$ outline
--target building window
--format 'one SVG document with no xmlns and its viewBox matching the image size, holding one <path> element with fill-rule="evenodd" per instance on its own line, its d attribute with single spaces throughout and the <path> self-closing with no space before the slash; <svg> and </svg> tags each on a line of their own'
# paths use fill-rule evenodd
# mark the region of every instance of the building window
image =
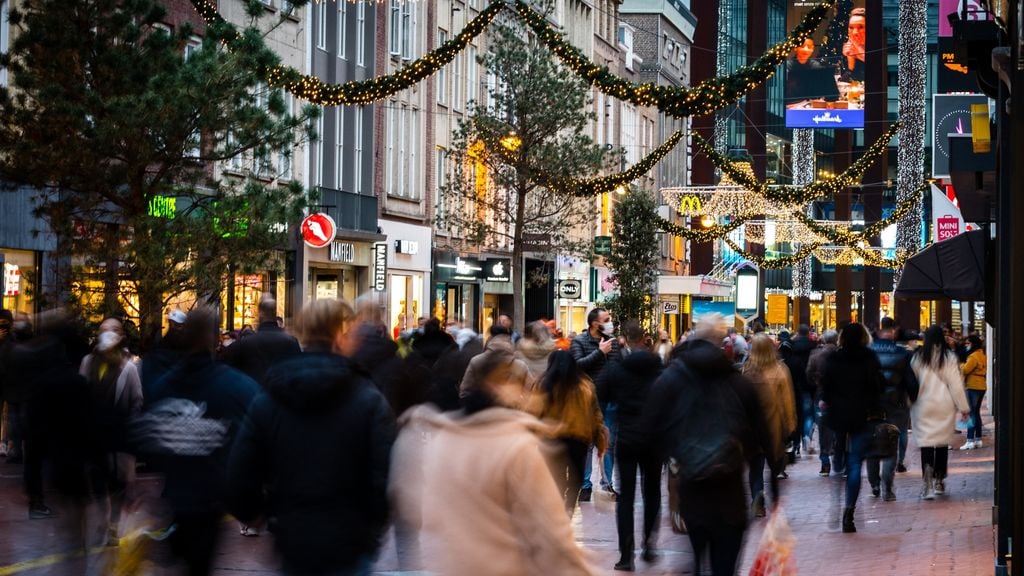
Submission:
<svg viewBox="0 0 1024 576">
<path fill-rule="evenodd" d="M 462 65 L 464 54 L 458 53 L 452 63 L 452 92 L 451 99 L 453 108 L 459 112 L 462 108 L 462 92 L 463 88 L 462 79 Z"/>
<path fill-rule="evenodd" d="M 444 66 L 439 69 L 437 73 L 437 82 L 436 86 L 437 92 L 437 102 L 443 105 L 447 104 L 447 98 L 446 94 L 447 90 L 447 76 L 446 74 L 448 66 Z M 438 30 L 438 47 L 447 41 L 448 33 L 443 30 Z"/>
<path fill-rule="evenodd" d="M 9 8 L 10 2 L 0 2 L 0 53 L 5 53 L 8 51 L 9 37 Z M 8 72 L 6 67 L 0 67 L 0 86 L 6 86 L 8 83 Z"/>
<path fill-rule="evenodd" d="M 390 195 L 395 193 L 395 158 L 396 150 L 395 143 L 396 137 L 397 103 L 392 101 L 388 107 L 386 127 L 386 164 L 387 168 L 385 176 L 385 192 Z"/>
<path fill-rule="evenodd" d="M 397 166 L 399 174 L 398 177 L 398 187 L 397 194 L 402 197 L 406 197 L 406 152 L 408 141 L 408 132 L 407 127 L 408 113 L 408 109 L 406 105 L 402 104 L 399 111 L 399 117 L 396 129 L 398 132 L 398 155 Z"/>
<path fill-rule="evenodd" d="M 344 190 L 344 166 L 345 162 L 344 149 L 344 143 L 345 127 L 344 116 L 345 108 L 340 106 L 335 109 L 336 147 L 335 166 L 336 170 L 336 186 L 338 190 Z"/>
<path fill-rule="evenodd" d="M 202 40 L 196 36 L 192 36 L 186 44 L 185 44 L 183 52 L 184 54 L 184 59 L 187 61 L 198 52 L 201 47 Z M 0 26 L 4 26 L 4 24 L 0 24 Z"/>
<path fill-rule="evenodd" d="M 418 175 L 418 157 L 417 153 L 420 143 L 418 139 L 419 118 L 418 109 L 410 109 L 410 123 L 408 126 L 409 139 L 408 146 L 409 165 L 408 163 L 407 195 L 411 199 L 420 199 L 417 175 Z"/>
<path fill-rule="evenodd" d="M 317 11 L 316 45 L 318 49 L 326 50 L 327 9 L 326 3 L 316 3 L 313 8 Z"/>
<path fill-rule="evenodd" d="M 291 16 L 295 14 L 295 8 L 292 2 L 288 0 L 282 0 L 281 5 L 281 13 Z"/>
<path fill-rule="evenodd" d="M 234 155 L 229 158 L 227 165 L 228 169 L 232 171 L 239 172 L 243 169 L 244 158 L 242 152 L 238 150 L 239 144 L 237 138 L 233 132 L 228 132 L 225 141 L 226 148 L 228 152 L 237 151 Z"/>
<path fill-rule="evenodd" d="M 402 59 L 407 60 L 414 58 L 415 44 L 415 12 L 416 4 L 412 2 L 402 2 L 401 7 L 402 34 L 401 38 L 402 42 Z"/>
<path fill-rule="evenodd" d="M 401 30 L 401 4 L 400 0 L 391 0 L 390 5 L 390 44 L 389 51 L 391 55 L 398 56 L 401 52 L 400 36 Z"/>
<path fill-rule="evenodd" d="M 189 136 L 186 140 L 183 147 L 184 157 L 193 160 L 199 160 L 201 153 L 201 132 L 196 128 Z"/>
<path fill-rule="evenodd" d="M 355 109 L 355 153 L 354 166 L 355 192 L 360 195 L 363 191 L 362 173 L 363 161 L 363 118 L 365 109 L 362 106 Z"/>
<path fill-rule="evenodd" d="M 357 36 L 356 40 L 357 44 L 356 49 L 357 49 L 356 62 L 358 66 L 365 66 L 365 6 L 366 6 L 365 2 L 359 2 L 357 5 Z"/>
<path fill-rule="evenodd" d="M 445 189 L 448 184 L 447 157 L 447 149 L 439 148 L 436 155 L 436 185 L 435 214 L 437 219 L 444 219 L 446 212 L 444 194 Z"/>
<path fill-rule="evenodd" d="M 317 119 L 317 125 L 316 132 L 317 144 L 315 148 L 317 156 L 316 159 L 315 186 L 324 186 L 325 152 L 326 146 L 324 140 L 324 129 L 325 125 L 324 118 L 324 111 L 321 106 L 320 114 Z"/>
<path fill-rule="evenodd" d="M 291 157 L 291 150 L 286 147 L 278 150 L 278 179 L 285 180 L 291 180 L 293 176 Z"/>
<path fill-rule="evenodd" d="M 467 88 L 466 97 L 467 107 L 478 99 L 478 74 L 477 49 L 473 46 L 468 46 L 466 57 L 467 61 L 466 74 Z"/>
<path fill-rule="evenodd" d="M 348 0 L 342 0 L 337 3 L 338 23 L 338 56 L 343 59 L 346 59 L 347 29 L 347 10 Z"/>
</svg>

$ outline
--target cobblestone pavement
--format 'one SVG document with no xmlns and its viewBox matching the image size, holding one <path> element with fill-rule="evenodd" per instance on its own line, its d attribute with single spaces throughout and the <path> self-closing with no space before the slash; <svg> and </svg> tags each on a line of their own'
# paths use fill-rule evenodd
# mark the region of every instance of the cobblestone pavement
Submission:
<svg viewBox="0 0 1024 576">
<path fill-rule="evenodd" d="M 857 534 L 842 534 L 838 529 L 839 502 L 845 484 L 838 477 L 819 478 L 817 456 L 805 456 L 789 469 L 790 478 L 782 481 L 785 513 L 796 538 L 796 558 L 800 575 L 935 575 L 980 576 L 993 574 L 992 492 L 994 464 L 991 443 L 981 450 L 951 451 L 947 495 L 931 502 L 918 499 L 921 482 L 917 451 L 912 442 L 908 454 L 909 473 L 896 475 L 897 502 L 887 503 L 871 496 L 866 474 L 857 511 Z M 115 555 L 129 548 L 92 548 L 86 558 L 67 553 L 76 548 L 69 535 L 77 520 L 67 513 L 49 520 L 28 520 L 18 465 L 0 463 L 0 575 L 37 575 L 106 574 Z M 595 494 L 595 502 L 581 504 L 574 520 L 578 541 L 588 551 L 602 574 L 619 574 L 610 569 L 618 557 L 613 502 Z M 275 574 L 271 537 L 241 538 L 236 522 L 225 519 L 215 575 Z M 637 573 L 650 575 L 693 574 L 691 549 L 687 537 L 672 533 L 665 516 L 659 540 L 661 560 L 652 566 L 637 560 Z M 125 524 L 139 523 L 155 509 L 153 503 L 159 491 L 159 478 L 143 474 L 139 486 L 146 504 L 125 518 Z M 413 574 L 399 570 L 393 538 L 390 533 L 375 568 L 377 574 Z M 177 572 L 162 566 L 167 553 L 162 543 L 150 543 L 145 573 L 161 575 Z M 741 574 L 747 574 L 766 520 L 753 521 L 748 533 Z M 61 503 L 52 502 L 54 509 L 61 510 Z"/>
</svg>

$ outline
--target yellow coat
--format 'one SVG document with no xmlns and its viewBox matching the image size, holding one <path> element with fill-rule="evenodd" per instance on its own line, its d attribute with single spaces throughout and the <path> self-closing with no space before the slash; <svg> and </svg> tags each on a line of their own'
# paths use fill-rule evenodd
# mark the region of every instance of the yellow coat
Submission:
<svg viewBox="0 0 1024 576">
<path fill-rule="evenodd" d="M 987 370 L 987 358 L 983 349 L 979 348 L 971 352 L 961 370 L 965 380 L 965 388 L 971 390 L 979 390 L 983 391 L 987 390 L 986 378 Z"/>
</svg>

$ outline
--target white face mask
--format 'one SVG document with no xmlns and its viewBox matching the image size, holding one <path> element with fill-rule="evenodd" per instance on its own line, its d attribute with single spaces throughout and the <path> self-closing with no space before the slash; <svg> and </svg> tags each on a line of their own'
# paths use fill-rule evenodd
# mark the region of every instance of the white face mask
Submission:
<svg viewBox="0 0 1024 576">
<path fill-rule="evenodd" d="M 611 336 L 614 331 L 614 325 L 612 321 L 608 320 L 602 324 L 602 332 L 604 335 Z"/>
<path fill-rule="evenodd" d="M 111 349 L 119 343 L 121 339 L 117 333 L 113 332 L 104 332 L 99 335 L 97 349 L 104 352 Z"/>
</svg>

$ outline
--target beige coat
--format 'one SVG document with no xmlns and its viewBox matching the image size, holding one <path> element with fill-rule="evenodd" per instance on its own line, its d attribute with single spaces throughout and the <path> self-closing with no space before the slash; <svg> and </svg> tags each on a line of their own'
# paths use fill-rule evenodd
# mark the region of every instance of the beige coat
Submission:
<svg viewBox="0 0 1024 576">
<path fill-rule="evenodd" d="M 522 337 L 519 341 L 516 347 L 516 357 L 523 361 L 527 367 L 529 372 L 527 387 L 531 391 L 537 389 L 539 381 L 547 369 L 549 358 L 554 349 L 554 341 L 550 340 L 538 343 Z"/>
<path fill-rule="evenodd" d="M 752 370 L 743 372 L 755 383 L 771 436 L 771 445 L 774 450 L 773 457 L 777 460 L 784 456 L 786 447 L 786 438 L 797 428 L 796 409 L 791 376 L 788 368 L 782 362 L 776 362 L 775 365 L 763 371 L 756 371 Z"/>
<path fill-rule="evenodd" d="M 529 369 L 523 361 L 516 357 L 511 339 L 508 335 L 498 335 L 490 338 L 485 346 L 484 352 L 471 359 L 460 385 L 460 397 L 465 397 L 472 390 L 484 384 L 481 380 L 485 376 L 493 379 L 485 384 L 503 406 L 517 407 L 526 402 L 526 392 L 528 391 Z M 489 375 L 482 374 L 482 366 L 490 359 L 497 357 L 499 370 Z"/>
<path fill-rule="evenodd" d="M 923 363 L 916 354 L 912 360 L 911 364 L 920 386 L 918 396 L 911 409 L 912 428 L 915 441 L 919 447 L 943 447 L 952 445 L 954 441 L 955 424 L 958 412 L 967 412 L 969 408 L 957 359 L 952 352 L 946 351 L 945 363 L 940 371 Z"/>
<path fill-rule="evenodd" d="M 393 448 L 389 493 L 400 520 L 411 527 L 419 527 L 424 569 L 446 576 L 531 576 L 545 574 L 567 576 L 596 574 L 577 544 L 560 494 L 548 464 L 548 450 L 542 438 L 553 430 L 529 414 L 505 408 L 490 408 L 468 416 L 457 413 L 441 413 L 430 407 L 420 406 L 410 410 L 399 420 L 403 427 Z"/>
</svg>

